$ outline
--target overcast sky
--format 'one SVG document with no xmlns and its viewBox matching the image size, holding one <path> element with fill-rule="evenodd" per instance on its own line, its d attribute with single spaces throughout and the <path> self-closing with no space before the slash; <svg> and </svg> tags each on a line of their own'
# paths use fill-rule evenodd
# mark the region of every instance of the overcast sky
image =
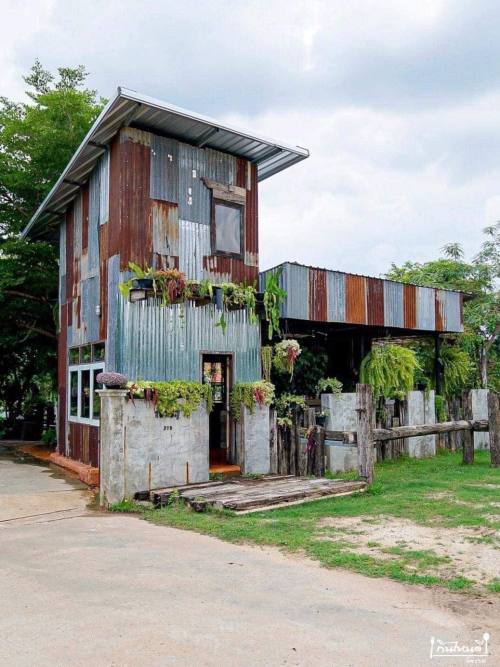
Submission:
<svg viewBox="0 0 500 667">
<path fill-rule="evenodd" d="M 499 0 L 360 0 L 173 1 L 169 0 L 0 0 L 0 94 L 20 99 L 24 90 L 22 77 L 37 57 L 47 67 L 84 64 L 90 72 L 89 84 L 109 98 L 119 84 L 310 150 L 311 158 L 260 184 L 260 249 L 262 269 L 286 260 L 374 275 L 384 273 L 392 262 L 432 260 L 446 242 L 459 241 L 466 247 L 469 258 L 479 247 L 482 228 L 500 218 L 500 5 Z"/>
</svg>

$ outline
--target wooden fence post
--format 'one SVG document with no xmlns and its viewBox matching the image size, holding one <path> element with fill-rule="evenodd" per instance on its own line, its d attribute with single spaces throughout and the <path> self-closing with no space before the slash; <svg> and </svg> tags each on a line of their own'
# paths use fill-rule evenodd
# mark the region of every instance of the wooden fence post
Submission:
<svg viewBox="0 0 500 667">
<path fill-rule="evenodd" d="M 463 445 L 463 456 L 462 463 L 468 465 L 474 463 L 474 435 L 472 430 L 463 431 L 462 441 Z M 463 394 L 463 407 L 464 419 L 469 420 L 473 420 L 472 407 L 472 395 L 471 391 L 465 391 Z"/>
<path fill-rule="evenodd" d="M 269 427 L 270 443 L 270 474 L 278 474 L 278 432 L 276 412 L 274 409 L 270 409 L 269 413 L 270 429 Z"/>
<path fill-rule="evenodd" d="M 374 416 L 373 396 L 371 386 L 364 384 L 356 384 L 356 409 L 358 460 L 358 468 L 359 476 L 369 484 L 373 483 L 374 461 L 374 442 L 373 438 Z"/>
<path fill-rule="evenodd" d="M 489 434 L 491 465 L 493 467 L 500 467 L 500 395 L 494 391 L 490 390 L 488 394 L 488 410 Z"/>
</svg>

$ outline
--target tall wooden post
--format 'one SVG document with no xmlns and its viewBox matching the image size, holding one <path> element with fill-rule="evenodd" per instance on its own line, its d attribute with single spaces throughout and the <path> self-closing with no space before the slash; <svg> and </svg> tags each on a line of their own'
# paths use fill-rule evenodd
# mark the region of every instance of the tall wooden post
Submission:
<svg viewBox="0 0 500 667">
<path fill-rule="evenodd" d="M 463 432 L 462 442 L 463 444 L 463 458 L 462 460 L 463 464 L 474 464 L 474 435 L 472 430 L 467 430 Z M 472 407 L 472 393 L 469 391 L 465 391 L 462 396 L 464 419 L 469 420 L 473 420 Z"/>
<path fill-rule="evenodd" d="M 356 384 L 356 409 L 358 460 L 358 468 L 359 476 L 369 484 L 373 483 L 374 465 L 374 442 L 373 438 L 374 420 L 374 414 L 373 395 L 371 387 L 365 384 Z"/>
<path fill-rule="evenodd" d="M 488 394 L 488 407 L 489 435 L 491 462 L 491 467 L 500 467 L 500 395 L 497 393 L 490 390 Z"/>
</svg>

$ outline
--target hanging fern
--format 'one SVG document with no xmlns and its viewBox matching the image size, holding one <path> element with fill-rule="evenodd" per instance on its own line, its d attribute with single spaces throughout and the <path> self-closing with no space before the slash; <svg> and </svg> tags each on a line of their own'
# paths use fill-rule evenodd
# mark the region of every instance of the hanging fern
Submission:
<svg viewBox="0 0 500 667">
<path fill-rule="evenodd" d="M 470 384 L 470 378 L 472 370 L 472 365 L 469 355 L 464 351 L 452 345 L 447 344 L 443 344 L 440 351 L 440 359 L 443 369 L 443 392 L 446 397 L 451 397 L 457 395 Z"/>
<path fill-rule="evenodd" d="M 398 345 L 384 344 L 373 348 L 363 360 L 360 369 L 360 382 L 371 385 L 375 397 L 396 398 L 402 399 L 409 391 L 413 390 L 415 374 L 419 367 L 416 355 L 413 350 Z"/>
<path fill-rule="evenodd" d="M 273 352 L 273 348 L 270 346 L 263 346 L 261 350 L 262 370 L 264 379 L 269 382 L 270 380 L 272 366 Z"/>
</svg>

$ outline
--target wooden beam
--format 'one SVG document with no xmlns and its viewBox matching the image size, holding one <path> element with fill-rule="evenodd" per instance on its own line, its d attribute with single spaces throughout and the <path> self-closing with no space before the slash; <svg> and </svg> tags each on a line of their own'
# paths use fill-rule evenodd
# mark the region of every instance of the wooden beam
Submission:
<svg viewBox="0 0 500 667">
<path fill-rule="evenodd" d="M 464 432 L 463 441 L 463 447 L 462 454 L 463 452 L 462 460 L 463 464 L 468 465 L 473 464 L 474 460 L 474 438 L 472 429 Z M 463 393 L 463 413 L 466 420 L 472 420 L 472 394 L 470 390 Z"/>
<path fill-rule="evenodd" d="M 357 384 L 356 389 L 356 403 L 358 451 L 358 470 L 360 478 L 365 480 L 367 484 L 373 483 L 374 463 L 374 436 L 373 429 L 375 420 L 373 395 L 371 387 L 365 384 Z"/>
<path fill-rule="evenodd" d="M 489 440 L 490 444 L 491 466 L 494 467 L 500 467 L 500 398 L 499 394 L 491 390 L 488 392 L 488 405 L 489 427 Z"/>
</svg>

